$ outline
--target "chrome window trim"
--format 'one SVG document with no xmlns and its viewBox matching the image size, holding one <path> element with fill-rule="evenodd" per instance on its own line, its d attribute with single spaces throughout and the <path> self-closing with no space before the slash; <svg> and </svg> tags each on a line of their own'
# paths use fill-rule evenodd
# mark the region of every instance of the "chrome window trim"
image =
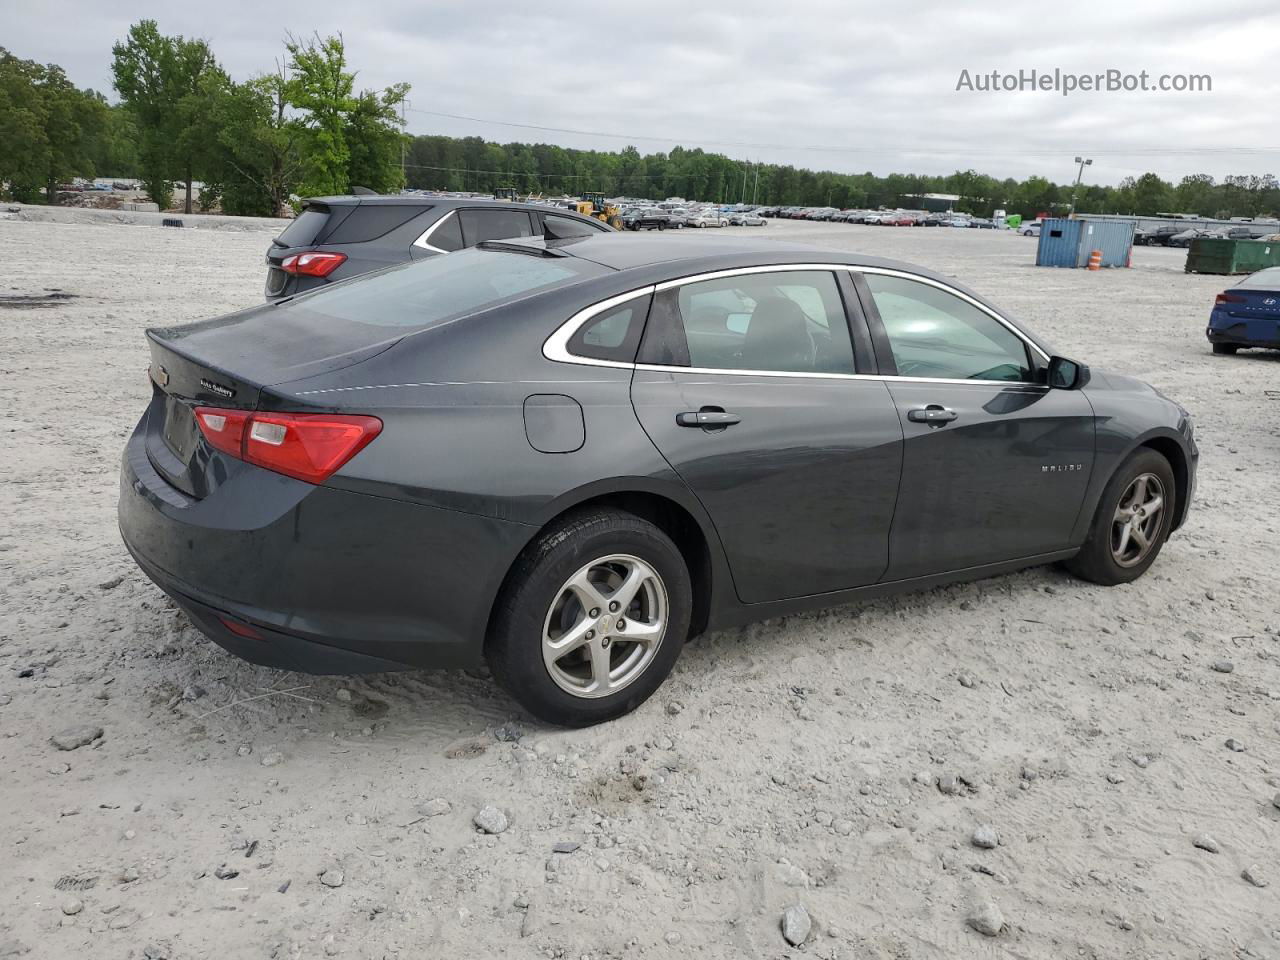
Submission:
<svg viewBox="0 0 1280 960">
<path fill-rule="evenodd" d="M 448 211 L 424 231 L 424 233 L 415 240 L 412 245 L 433 252 L 444 254 L 451 252 L 435 246 L 428 242 L 432 234 L 447 221 L 457 213 L 457 207 Z"/>
<path fill-rule="evenodd" d="M 706 273 L 696 274 L 655 284 L 658 292 L 697 282 L 701 282 L 729 277 L 764 273 L 785 272 L 808 272 L 819 271 L 834 272 L 853 269 L 849 265 L 828 263 L 823 264 L 795 263 L 739 268 L 732 268 Z"/>
<path fill-rule="evenodd" d="M 962 300 L 990 316 L 1012 332 L 1047 362 L 1050 356 L 1013 323 L 988 306 L 946 283 L 906 271 L 889 268 L 827 263 L 792 263 L 728 269 L 692 275 L 655 284 L 609 298 L 577 312 L 554 331 L 543 344 L 543 357 L 554 362 L 660 372 L 721 376 L 745 376 L 773 378 L 882 381 L 984 386 L 993 384 L 1048 389 L 1047 385 L 1029 381 L 1012 381 L 913 377 L 897 375 L 802 372 L 686 367 L 603 360 L 578 356 L 568 352 L 568 342 L 579 328 L 591 318 L 628 300 L 693 283 L 735 276 L 783 272 L 843 271 L 851 273 L 872 273 L 897 277 L 933 286 Z"/>
<path fill-rule="evenodd" d="M 568 352 L 568 341 L 585 323 L 598 315 L 633 299 L 653 294 L 655 289 L 654 285 L 650 285 L 609 298 L 577 312 L 553 332 L 543 344 L 542 352 L 545 358 L 554 362 L 603 367 L 634 369 L 637 365 L 633 362 L 606 360 L 579 356 Z"/>
</svg>

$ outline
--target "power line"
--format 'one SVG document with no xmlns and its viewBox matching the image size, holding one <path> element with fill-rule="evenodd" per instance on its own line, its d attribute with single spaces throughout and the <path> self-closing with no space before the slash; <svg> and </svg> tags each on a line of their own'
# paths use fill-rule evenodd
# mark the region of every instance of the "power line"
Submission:
<svg viewBox="0 0 1280 960">
<path fill-rule="evenodd" d="M 683 137 L 666 134 L 658 135 L 577 129 L 476 117 L 444 112 L 410 108 L 410 112 L 431 116 L 469 122 L 541 131 L 632 141 L 667 142 L 698 142 L 713 146 L 869 155 L 904 154 L 918 153 L 935 154 L 939 152 L 937 147 L 891 149 L 813 144 L 808 145 L 719 140 L 702 137 Z M 1159 148 L 1090 148 L 1089 152 L 1096 155 L 1127 156 L 1256 155 L 1280 154 L 1280 147 L 1221 146 L 1217 147 Z M 947 149 L 950 155 L 982 157 L 1005 156 L 1055 156 L 1070 151 L 1060 147 L 1038 149 L 1016 149 L 975 150 Z"/>
</svg>

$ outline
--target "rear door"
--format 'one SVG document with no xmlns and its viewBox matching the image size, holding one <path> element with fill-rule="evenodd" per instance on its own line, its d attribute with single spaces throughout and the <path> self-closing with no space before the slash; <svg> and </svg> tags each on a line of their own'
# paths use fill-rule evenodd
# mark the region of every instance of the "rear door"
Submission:
<svg viewBox="0 0 1280 960">
<path fill-rule="evenodd" d="M 826 593 L 876 582 L 887 567 L 889 532 L 899 480 L 902 434 L 892 399 L 883 381 L 855 376 L 872 362 L 865 326 L 850 328 L 844 304 L 856 301 L 846 277 L 826 266 L 803 268 L 756 268 L 712 274 L 659 286 L 650 311 L 631 389 L 635 412 L 649 437 L 706 508 L 723 543 L 739 597 L 749 603 Z"/>
<path fill-rule="evenodd" d="M 976 301 L 940 283 L 902 273 L 866 270 L 855 277 L 876 345 L 876 353 L 904 433 L 902 481 L 890 538 L 887 580 L 905 579 L 1042 554 L 1068 547 L 1094 462 L 1094 421 L 1092 408 L 1082 391 L 1050 389 L 1040 381 L 1047 357 L 1012 327 Z"/>
</svg>

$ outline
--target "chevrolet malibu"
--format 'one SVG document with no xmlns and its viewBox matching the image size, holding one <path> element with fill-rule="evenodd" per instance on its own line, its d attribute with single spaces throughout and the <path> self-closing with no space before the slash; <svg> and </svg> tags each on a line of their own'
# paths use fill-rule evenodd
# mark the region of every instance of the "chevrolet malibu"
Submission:
<svg viewBox="0 0 1280 960">
<path fill-rule="evenodd" d="M 321 674 L 488 663 L 498 681 L 537 718 L 564 725 L 596 724 L 635 709 L 663 683 L 689 636 L 750 621 L 1059 561 L 1080 577 L 1107 586 L 1140 577 L 1188 514 L 1198 455 L 1189 414 L 1149 385 L 1074 362 L 973 291 L 920 267 L 846 253 L 766 242 L 611 235 L 570 240 L 499 240 L 201 323 L 148 330 L 152 398 L 123 455 L 119 522 L 125 542 L 139 565 L 217 643 L 255 663 Z"/>
</svg>

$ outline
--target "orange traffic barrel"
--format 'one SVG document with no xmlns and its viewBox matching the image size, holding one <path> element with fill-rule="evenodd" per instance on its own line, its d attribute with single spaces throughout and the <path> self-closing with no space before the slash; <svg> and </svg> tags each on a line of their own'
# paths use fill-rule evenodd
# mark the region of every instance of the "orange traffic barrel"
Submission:
<svg viewBox="0 0 1280 960">
<path fill-rule="evenodd" d="M 1088 269 L 1092 271 L 1100 270 L 1102 257 L 1102 250 L 1093 250 L 1090 255 L 1088 263 Z"/>
</svg>

